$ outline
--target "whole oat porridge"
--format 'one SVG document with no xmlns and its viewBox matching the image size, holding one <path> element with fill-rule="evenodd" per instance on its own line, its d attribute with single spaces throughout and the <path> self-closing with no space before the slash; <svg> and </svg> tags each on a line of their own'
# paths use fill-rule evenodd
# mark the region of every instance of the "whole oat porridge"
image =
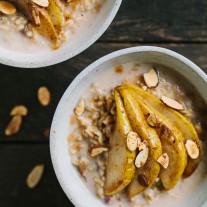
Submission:
<svg viewBox="0 0 207 207">
<path fill-rule="evenodd" d="M 68 135 L 69 150 L 72 163 L 77 169 L 80 175 L 88 188 L 105 203 L 110 206 L 126 207 L 124 206 L 138 207 L 149 206 L 156 207 L 161 205 L 171 207 L 179 205 L 190 196 L 192 196 L 193 189 L 201 183 L 206 175 L 206 168 L 205 151 L 202 146 L 206 132 L 206 104 L 198 93 L 189 82 L 176 73 L 165 67 L 160 65 L 149 63 L 126 63 L 128 64 L 118 65 L 107 72 L 90 85 L 84 92 L 77 105 L 74 109 L 74 113 L 70 118 L 70 124 L 74 130 Z M 110 77 L 116 75 L 116 80 L 112 83 Z"/>
<path fill-rule="evenodd" d="M 52 49 L 58 49 L 67 40 L 73 42 L 75 38 L 79 38 L 78 34 L 82 34 L 93 24 L 94 20 L 104 4 L 105 0 L 7 0 L 5 1 L 0 1 L 0 45 L 5 48 L 26 53 L 30 52 L 31 53 L 38 52 L 40 47 L 42 51 L 49 51 Z"/>
</svg>

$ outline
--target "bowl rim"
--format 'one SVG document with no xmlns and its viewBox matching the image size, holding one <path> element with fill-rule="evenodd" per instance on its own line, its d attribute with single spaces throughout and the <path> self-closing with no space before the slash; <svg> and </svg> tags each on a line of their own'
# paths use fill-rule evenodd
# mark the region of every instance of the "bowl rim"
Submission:
<svg viewBox="0 0 207 207">
<path fill-rule="evenodd" d="M 147 52 L 158 52 L 172 57 L 182 62 L 188 66 L 200 76 L 204 81 L 207 85 L 207 75 L 195 64 L 187 58 L 180 54 L 171 50 L 165 48 L 153 46 L 135 46 L 137 47 L 132 47 L 124 49 L 119 50 L 111 53 L 97 60 L 84 69 L 83 71 L 78 74 L 65 91 L 57 106 L 56 110 L 53 117 L 50 134 L 50 153 L 53 166 L 56 176 L 63 190 L 72 203 L 76 206 L 80 207 L 84 207 L 84 204 L 80 206 L 80 201 L 78 201 L 74 200 L 72 189 L 64 184 L 64 180 L 60 177 L 59 170 L 57 170 L 58 161 L 57 163 L 57 154 L 55 147 L 56 143 L 55 142 L 55 134 L 52 132 L 55 131 L 58 120 L 60 116 L 61 110 L 64 107 L 65 101 L 70 95 L 79 83 L 86 75 L 94 70 L 100 65 L 115 58 L 123 55 L 127 55 L 132 53 Z"/>
<path fill-rule="evenodd" d="M 110 13 L 104 21 L 97 31 L 95 31 L 93 35 L 89 38 L 88 38 L 86 42 L 79 47 L 67 53 L 67 50 L 61 52 L 61 57 L 56 57 L 54 56 L 47 59 L 42 60 L 44 61 L 39 61 L 38 57 L 33 54 L 29 54 L 32 55 L 33 60 L 29 61 L 28 62 L 29 57 L 25 56 L 25 54 L 23 53 L 14 52 L 10 50 L 8 50 L 8 55 L 6 56 L 0 57 L 0 64 L 3 64 L 8 66 L 24 68 L 30 69 L 39 68 L 55 65 L 70 59 L 84 51 L 96 42 L 104 33 L 108 28 L 114 19 L 121 5 L 122 1 L 123 0 L 112 0 L 114 1 L 114 5 L 111 9 Z M 16 58 L 11 60 L 9 53 L 15 56 L 16 56 Z M 61 47 L 58 49 L 61 50 Z M 4 48 L 1 49 L 4 50 Z"/>
</svg>

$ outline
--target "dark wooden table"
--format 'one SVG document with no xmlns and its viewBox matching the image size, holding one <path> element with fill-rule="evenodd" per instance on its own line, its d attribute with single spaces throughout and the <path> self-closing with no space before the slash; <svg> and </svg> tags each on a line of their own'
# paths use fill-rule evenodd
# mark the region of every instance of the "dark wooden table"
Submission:
<svg viewBox="0 0 207 207">
<path fill-rule="evenodd" d="M 207 73 L 207 0 L 176 0 L 172 1 L 158 0 L 154 1 L 148 0 L 123 0 L 121 8 L 112 24 L 98 42 L 81 54 L 70 60 L 57 65 L 35 70 L 21 69 L 0 65 L 0 207 L 44 207 L 73 206 L 64 194 L 58 182 L 54 173 L 50 158 L 49 147 L 49 139 L 44 136 L 44 130 L 50 127 L 54 112 L 60 98 L 65 90 L 78 73 L 91 63 L 101 57 L 118 49 L 141 45 L 154 45 L 168 48 L 180 53 L 193 61 Z M 9 113 L 13 106 L 23 104 L 28 107 L 29 111 L 28 116 L 24 118 L 22 127 L 19 133 L 10 137 L 5 136 L 4 131 L 11 118 Z M 44 163 L 46 167 L 45 172 L 40 184 L 33 190 L 28 189 L 25 181 L 28 173 L 35 165 L 40 163 Z M 36 94 L 37 90 L 40 86 L 46 86 L 50 89 L 52 96 L 51 104 L 47 107 L 42 107 L 38 102 Z"/>
</svg>

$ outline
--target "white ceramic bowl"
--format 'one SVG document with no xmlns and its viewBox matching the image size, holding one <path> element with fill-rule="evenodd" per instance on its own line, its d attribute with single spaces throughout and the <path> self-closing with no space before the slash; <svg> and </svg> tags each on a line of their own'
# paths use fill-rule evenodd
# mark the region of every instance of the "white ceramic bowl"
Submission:
<svg viewBox="0 0 207 207">
<path fill-rule="evenodd" d="M 43 67 L 56 64 L 69 59 L 80 53 L 86 49 L 94 43 L 105 31 L 107 29 L 114 18 L 121 4 L 122 0 L 106 0 L 102 8 L 98 14 L 92 25 L 85 30 L 85 33 L 77 35 L 77 38 L 74 38 L 72 42 L 67 41 L 63 43 L 61 47 L 57 50 L 43 53 L 35 53 L 31 54 L 16 52 L 0 47 L 0 63 L 7 65 L 18 67 L 29 68 L 36 68 Z"/>
<path fill-rule="evenodd" d="M 98 60 L 89 66 L 79 74 L 67 89 L 60 101 L 55 113 L 51 128 L 50 143 L 51 156 L 55 172 L 62 188 L 68 197 L 76 207 L 103 207 L 107 206 L 104 204 L 91 193 L 86 187 L 79 176 L 76 169 L 72 166 L 68 149 L 67 137 L 69 134 L 69 116 L 73 113 L 73 109 L 76 105 L 85 88 L 99 76 L 100 76 L 106 71 L 117 65 L 135 61 L 146 62 L 152 62 L 164 65 L 181 74 L 192 83 L 206 101 L 207 103 L 207 76 L 201 69 L 189 60 L 181 55 L 172 51 L 163 48 L 146 46 L 144 47 L 136 47 L 117 51 L 106 56 Z M 182 204 L 182 207 L 199 207 L 207 198 L 206 190 L 207 186 L 207 180 L 205 180 L 201 186 L 197 186 L 196 193 L 193 197 L 190 198 Z"/>
</svg>

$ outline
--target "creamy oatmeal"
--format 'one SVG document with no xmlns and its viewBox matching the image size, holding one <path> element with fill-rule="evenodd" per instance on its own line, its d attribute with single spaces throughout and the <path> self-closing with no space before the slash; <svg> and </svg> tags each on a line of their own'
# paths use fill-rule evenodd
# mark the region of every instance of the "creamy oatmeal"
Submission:
<svg viewBox="0 0 207 207">
<path fill-rule="evenodd" d="M 206 105 L 201 97 L 189 82 L 181 77 L 177 74 L 160 65 L 148 63 L 127 63 L 129 64 L 119 65 L 107 72 L 99 78 L 85 90 L 70 119 L 70 124 L 74 129 L 68 136 L 69 147 L 72 163 L 78 170 L 84 181 L 90 190 L 106 203 L 110 206 L 118 206 L 122 207 L 129 206 L 135 207 L 150 206 L 155 207 L 160 205 L 172 207 L 180 205 L 191 196 L 198 185 L 203 182 L 206 175 L 206 167 L 205 150 L 202 150 L 201 144 L 205 142 L 204 137 L 206 134 Z M 116 81 L 111 82 L 110 77 L 116 77 Z"/>
<path fill-rule="evenodd" d="M 41 48 L 41 52 L 48 51 L 52 49 L 57 49 L 67 40 L 72 43 L 77 38 L 84 33 L 86 29 L 92 25 L 105 0 L 73 0 L 69 1 L 63 0 L 9 0 L 5 1 L 0 1 L 0 43 L 2 47 L 12 50 L 28 53 L 34 53 Z"/>
</svg>

